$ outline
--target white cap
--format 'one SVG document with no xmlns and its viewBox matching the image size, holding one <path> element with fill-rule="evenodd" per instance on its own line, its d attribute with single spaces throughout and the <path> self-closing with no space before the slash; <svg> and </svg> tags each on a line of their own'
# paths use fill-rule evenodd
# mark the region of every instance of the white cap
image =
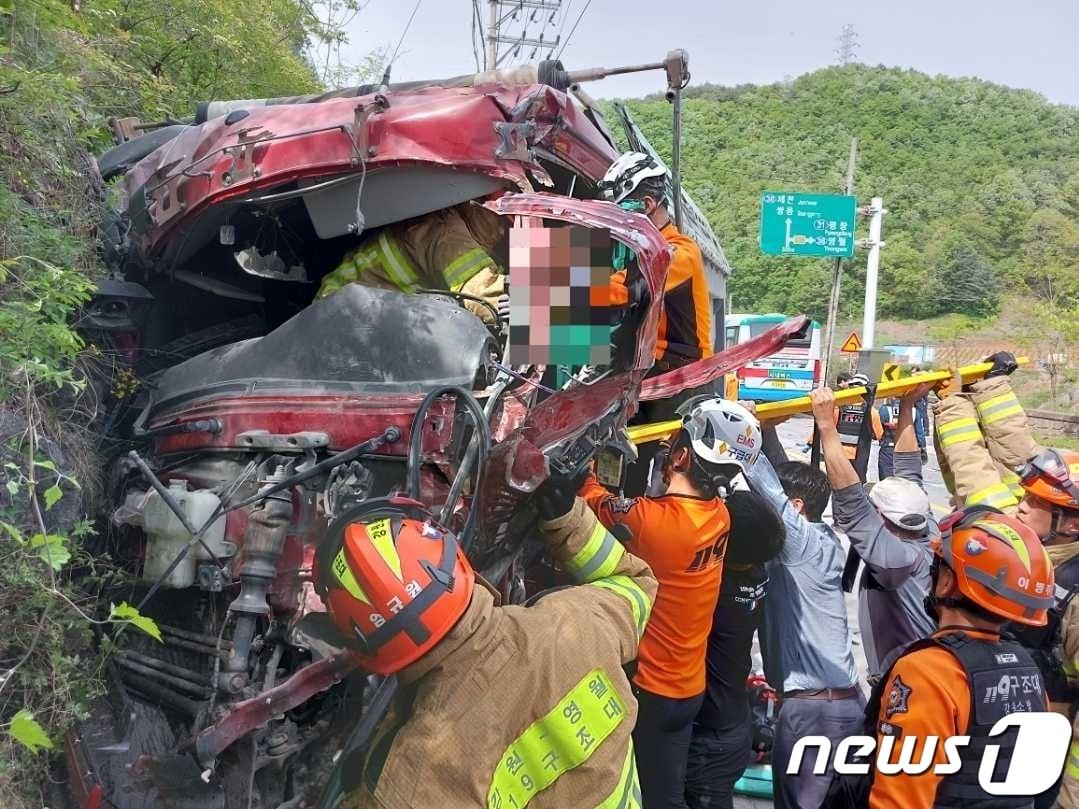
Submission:
<svg viewBox="0 0 1079 809">
<path fill-rule="evenodd" d="M 927 514 L 930 507 L 928 494 L 915 482 L 902 478 L 890 476 L 873 486 L 869 494 L 869 500 L 877 509 L 885 520 L 900 529 L 915 532 L 924 531 L 928 523 Z"/>
</svg>

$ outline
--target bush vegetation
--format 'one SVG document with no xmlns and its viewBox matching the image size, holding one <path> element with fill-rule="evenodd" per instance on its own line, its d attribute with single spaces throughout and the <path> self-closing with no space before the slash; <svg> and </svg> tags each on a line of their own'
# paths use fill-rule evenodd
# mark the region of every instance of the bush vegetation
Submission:
<svg viewBox="0 0 1079 809">
<path fill-rule="evenodd" d="M 97 473 L 85 428 L 96 416 L 95 393 L 81 369 L 87 352 L 72 326 L 103 270 L 96 255 L 95 227 L 105 191 L 91 156 L 112 145 L 108 118 L 133 114 L 150 123 L 192 114 L 197 100 L 286 95 L 318 90 L 315 70 L 305 55 L 313 43 L 339 37 L 303 0 L 267 0 L 256 5 L 239 0 L 0 0 L 0 251 L 0 616 L 0 728 L 0 807 L 58 806 L 46 769 L 69 723 L 85 713 L 98 690 L 103 663 L 91 643 L 94 624 L 129 622 L 150 633 L 156 628 L 126 605 L 97 607 L 92 591 L 109 569 L 108 559 L 85 552 L 81 540 L 94 532 L 85 516 Z"/>
</svg>

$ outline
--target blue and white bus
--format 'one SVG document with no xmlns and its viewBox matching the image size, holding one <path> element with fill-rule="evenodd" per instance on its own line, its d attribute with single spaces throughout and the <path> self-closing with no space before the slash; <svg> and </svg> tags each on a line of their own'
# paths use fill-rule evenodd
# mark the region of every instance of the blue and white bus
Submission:
<svg viewBox="0 0 1079 809">
<path fill-rule="evenodd" d="M 821 337 L 819 324 L 813 321 L 805 339 L 790 340 L 780 352 L 750 363 L 738 370 L 739 398 L 758 401 L 777 401 L 805 396 L 820 383 L 821 363 Z M 732 314 L 727 316 L 725 324 L 725 346 L 729 348 L 758 336 L 788 318 L 785 314 L 771 313 L 767 314 Z"/>
</svg>

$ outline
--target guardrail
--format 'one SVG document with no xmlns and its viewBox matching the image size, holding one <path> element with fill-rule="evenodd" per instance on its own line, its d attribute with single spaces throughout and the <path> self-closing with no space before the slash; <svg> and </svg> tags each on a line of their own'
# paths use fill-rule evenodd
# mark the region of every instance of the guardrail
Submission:
<svg viewBox="0 0 1079 809">
<path fill-rule="evenodd" d="M 1031 409 L 1026 411 L 1028 419 L 1035 430 L 1047 436 L 1060 435 L 1079 437 L 1079 415 L 1056 411 Z"/>
</svg>

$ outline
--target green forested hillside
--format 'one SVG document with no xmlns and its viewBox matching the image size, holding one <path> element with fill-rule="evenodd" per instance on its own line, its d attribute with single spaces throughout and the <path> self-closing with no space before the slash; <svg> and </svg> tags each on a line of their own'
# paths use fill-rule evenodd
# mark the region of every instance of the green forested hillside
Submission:
<svg viewBox="0 0 1079 809">
<path fill-rule="evenodd" d="M 81 544 L 94 528 L 79 516 L 86 511 L 100 473 L 84 428 L 100 406 L 93 388 L 85 383 L 85 367 L 108 359 L 82 346 L 70 323 L 103 271 L 96 253 L 96 227 L 105 190 L 91 156 L 111 145 L 108 117 L 135 115 L 150 123 L 191 114 L 196 101 L 216 97 L 252 97 L 303 92 L 319 86 L 306 54 L 310 44 L 339 34 L 299 0 L 87 0 L 0 0 L 0 547 L 3 553 L 0 582 L 0 808 L 62 806 L 45 750 L 60 751 L 64 728 L 85 712 L 104 675 L 104 660 L 90 643 L 91 623 L 116 622 L 114 615 L 98 610 L 89 594 L 113 569 L 107 554 L 90 557 Z M 72 570 L 79 573 L 81 586 L 74 586 Z"/>
<path fill-rule="evenodd" d="M 1058 318 L 1063 331 L 1075 331 L 1079 273 L 1079 108 L 1052 105 L 1036 93 L 1005 88 L 978 80 L 935 77 L 908 70 L 856 65 L 830 68 L 775 85 L 728 87 L 705 85 L 688 90 L 684 104 L 683 172 L 686 185 L 707 213 L 737 271 L 731 283 L 736 309 L 803 311 L 819 316 L 826 308 L 831 262 L 763 256 L 757 246 L 759 195 L 764 189 L 840 192 L 851 136 L 861 139 L 855 190 L 861 204 L 882 195 L 886 208 L 880 303 L 882 315 L 920 319 L 944 313 L 992 314 L 1013 295 Z M 671 107 L 663 99 L 627 101 L 629 110 L 659 149 L 669 156 Z M 865 254 L 856 254 L 845 275 L 844 310 L 849 315 L 860 311 Z"/>
</svg>

